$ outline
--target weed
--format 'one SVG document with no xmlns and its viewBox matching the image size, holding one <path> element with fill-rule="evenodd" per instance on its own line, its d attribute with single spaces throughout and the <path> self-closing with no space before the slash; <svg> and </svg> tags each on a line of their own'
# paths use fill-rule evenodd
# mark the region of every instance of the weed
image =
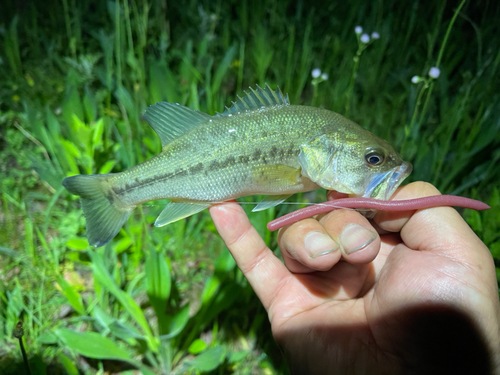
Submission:
<svg viewBox="0 0 500 375">
<path fill-rule="evenodd" d="M 90 249 L 84 237 L 84 221 L 76 199 L 61 187 L 62 178 L 73 174 L 119 172 L 157 154 L 162 147 L 157 136 L 140 118 L 147 105 L 164 100 L 183 104 L 210 114 L 220 111 L 248 86 L 267 83 L 289 93 L 292 104 L 311 104 L 341 112 L 391 143 L 415 166 L 411 179 L 430 181 L 444 193 L 466 195 L 489 202 L 493 209 L 483 213 L 464 211 L 467 221 L 489 247 L 500 266 L 498 177 L 500 173 L 500 96 L 498 91 L 500 59 L 499 36 L 495 29 L 500 9 L 494 2 L 460 2 L 456 8 L 444 1 L 422 1 L 403 8 L 398 1 L 371 3 L 359 0 L 316 7 L 299 1 L 167 3 L 132 0 L 99 1 L 47 0 L 43 5 L 33 2 L 25 9 L 6 3 L 0 18 L 0 102 L 0 279 L 0 338 L 3 373 L 15 373 L 24 367 L 18 341 L 11 334 L 19 320 L 23 324 L 25 345 L 31 369 L 36 373 L 90 373 L 139 369 L 144 373 L 282 373 L 287 371 L 269 332 L 268 317 L 221 241 L 207 211 L 157 230 L 150 229 L 166 202 L 154 201 L 137 210 L 114 240 L 102 249 Z M 276 237 L 265 229 L 266 222 L 291 210 L 293 205 L 285 205 L 250 215 L 250 219 L 272 249 L 277 247 Z M 359 24 L 378 33 L 365 34 L 354 26 Z M 299 194 L 293 199 L 299 203 L 313 196 Z M 439 68 L 440 77 L 428 75 L 431 67 Z M 317 192 L 316 200 L 325 199 L 325 192 Z M 256 200 L 251 197 L 241 199 L 243 204 Z M 312 71 L 319 66 L 326 76 Z"/>
</svg>

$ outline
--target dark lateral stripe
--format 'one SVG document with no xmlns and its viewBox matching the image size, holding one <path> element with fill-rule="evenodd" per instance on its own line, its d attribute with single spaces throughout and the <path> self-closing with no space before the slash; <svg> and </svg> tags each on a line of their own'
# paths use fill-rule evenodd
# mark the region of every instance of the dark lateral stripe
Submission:
<svg viewBox="0 0 500 375">
<path fill-rule="evenodd" d="M 257 149 L 251 155 L 231 156 L 221 161 L 214 160 L 207 166 L 200 162 L 195 165 L 185 169 L 180 168 L 172 172 L 165 173 L 152 177 L 144 179 L 137 177 L 132 181 L 127 183 L 122 187 L 114 187 L 113 190 L 117 195 L 123 194 L 128 192 L 170 179 L 178 177 L 192 176 L 203 172 L 206 175 L 211 172 L 226 168 L 232 167 L 238 164 L 256 164 L 261 163 L 266 164 L 279 158 L 291 157 L 298 154 L 299 151 L 292 145 L 287 149 L 278 149 L 274 145 L 268 153 L 264 153 Z"/>
</svg>

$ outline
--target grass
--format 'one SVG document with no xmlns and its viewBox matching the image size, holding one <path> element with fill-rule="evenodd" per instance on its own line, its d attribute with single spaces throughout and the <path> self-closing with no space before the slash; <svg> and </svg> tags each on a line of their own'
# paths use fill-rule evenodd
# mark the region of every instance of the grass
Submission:
<svg viewBox="0 0 500 375">
<path fill-rule="evenodd" d="M 160 152 L 159 138 L 140 118 L 147 105 L 160 101 L 178 102 L 211 114 L 220 111 L 248 86 L 267 83 L 289 93 L 293 104 L 313 105 L 341 112 L 391 143 L 415 166 L 410 179 L 433 182 L 442 192 L 473 197 L 488 202 L 494 209 L 483 213 L 464 211 L 464 217 L 488 246 L 500 267 L 500 162 L 500 96 L 499 92 L 500 38 L 495 28 L 500 9 L 496 3 L 485 1 L 455 3 L 426 1 L 402 7 L 395 1 L 379 2 L 352 1 L 347 4 L 313 5 L 288 1 L 253 2 L 249 1 L 168 3 L 133 0 L 108 1 L 47 0 L 44 4 L 32 2 L 23 7 L 7 3 L 0 17 L 0 161 L 0 334 L 2 373 L 22 373 L 25 369 L 18 339 L 11 335 L 19 321 L 23 322 L 25 346 L 33 374 L 91 374 L 109 371 L 156 373 L 287 373 L 287 369 L 271 337 L 266 314 L 221 241 L 207 212 L 157 230 L 152 225 L 165 203 L 154 201 L 137 210 L 116 238 L 104 248 L 90 249 L 84 237 L 84 221 L 76 199 L 61 188 L 62 179 L 70 174 L 120 172 Z M 276 215 L 290 211 L 288 205 L 249 215 L 253 223 L 273 249 L 277 247 L 275 235 L 265 230 L 265 224 Z M 358 24 L 368 33 L 377 31 L 381 37 L 365 45 L 353 31 Z M 438 79 L 428 78 L 428 70 L 435 65 L 442 71 Z M 329 75 L 327 80 L 310 77 L 314 67 Z M 417 85 L 410 82 L 414 75 L 423 77 Z"/>
</svg>

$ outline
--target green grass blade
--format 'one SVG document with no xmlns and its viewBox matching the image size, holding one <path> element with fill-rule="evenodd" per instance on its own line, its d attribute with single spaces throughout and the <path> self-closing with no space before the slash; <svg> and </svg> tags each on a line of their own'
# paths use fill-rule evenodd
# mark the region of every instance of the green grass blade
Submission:
<svg viewBox="0 0 500 375">
<path fill-rule="evenodd" d="M 115 282 L 106 269 L 104 265 L 102 257 L 97 253 L 93 251 L 89 251 L 89 255 L 92 261 L 92 267 L 94 274 L 94 276 L 101 286 L 111 293 L 121 304 L 127 312 L 135 321 L 143 331 L 150 347 L 152 351 L 156 352 L 158 347 L 157 342 L 153 336 L 151 330 L 142 310 L 133 299 L 130 295 L 127 294 L 118 287 Z"/>
<path fill-rule="evenodd" d="M 82 298 L 79 292 L 74 289 L 60 274 L 57 281 L 57 282 L 61 288 L 63 294 L 74 309 L 81 315 L 85 315 L 86 312 L 83 303 Z"/>
<path fill-rule="evenodd" d="M 154 309 L 157 316 L 161 334 L 167 333 L 169 318 L 165 311 L 171 288 L 171 281 L 170 270 L 166 260 L 162 254 L 151 247 L 150 253 L 146 260 L 145 266 L 146 274 L 147 293 L 149 298 L 150 303 Z"/>
</svg>

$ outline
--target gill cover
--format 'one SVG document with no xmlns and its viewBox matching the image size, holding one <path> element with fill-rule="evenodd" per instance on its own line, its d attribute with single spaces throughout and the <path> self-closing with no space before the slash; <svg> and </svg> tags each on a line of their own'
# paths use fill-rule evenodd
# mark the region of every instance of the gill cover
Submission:
<svg viewBox="0 0 500 375">
<path fill-rule="evenodd" d="M 351 194 L 357 193 L 341 182 L 340 177 L 343 171 L 338 162 L 340 153 L 343 152 L 342 147 L 336 146 L 325 134 L 316 138 L 309 143 L 300 145 L 300 152 L 298 158 L 299 163 L 302 169 L 302 174 L 323 188 L 330 190 L 335 190 L 342 193 Z"/>
</svg>

